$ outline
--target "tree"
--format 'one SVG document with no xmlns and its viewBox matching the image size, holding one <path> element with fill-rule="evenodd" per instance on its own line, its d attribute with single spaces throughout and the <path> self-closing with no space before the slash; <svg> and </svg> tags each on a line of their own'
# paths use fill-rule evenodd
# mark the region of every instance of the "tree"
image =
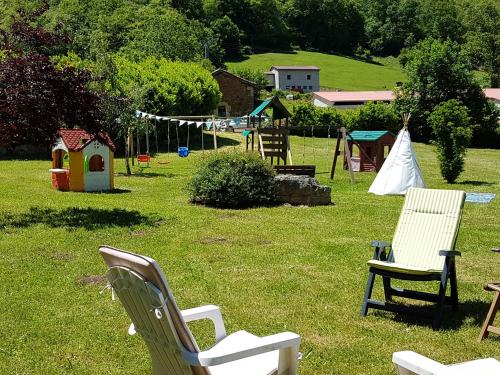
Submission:
<svg viewBox="0 0 500 375">
<path fill-rule="evenodd" d="M 464 49 L 475 68 L 487 71 L 490 75 L 491 81 L 491 87 L 500 87 L 500 35 L 498 31 L 500 28 L 500 12 L 497 4 L 490 0 L 478 0 L 473 2 L 468 2 L 464 1 L 462 5 L 462 14 L 463 23 L 466 29 Z"/>
<path fill-rule="evenodd" d="M 6 57 L 0 63 L 0 144 L 11 149 L 22 144 L 32 144 L 48 146 L 54 141 L 58 129 L 62 126 L 83 128 L 93 134 L 103 130 L 105 125 L 101 110 L 103 96 L 89 89 L 88 85 L 92 78 L 89 72 L 85 70 L 78 71 L 70 67 L 59 69 L 51 62 L 48 55 L 66 42 L 66 39 L 57 33 L 53 33 L 33 24 L 46 8 L 30 13 L 21 13 L 22 18 L 13 23 L 8 31 L 3 33 L 3 43 L 0 48 L 5 50 Z"/>
<path fill-rule="evenodd" d="M 229 57 L 236 57 L 241 55 L 241 33 L 237 25 L 226 15 L 222 18 L 219 18 L 211 22 L 210 26 L 213 31 L 218 37 L 220 41 L 221 45 L 225 52 L 225 55 Z"/>
<path fill-rule="evenodd" d="M 474 78 L 471 64 L 468 58 L 462 53 L 460 45 L 450 40 L 442 41 L 428 39 L 421 42 L 411 49 L 404 52 L 399 59 L 408 79 L 403 85 L 402 89 L 397 92 L 396 104 L 400 112 L 411 112 L 415 138 L 426 141 L 430 139 L 431 131 L 427 121 L 428 116 L 438 104 L 453 99 L 460 100 L 468 109 L 473 122 L 489 128 L 493 120 L 490 108 L 481 88 Z"/>
<path fill-rule="evenodd" d="M 221 97 L 218 85 L 210 73 L 199 65 L 191 62 L 170 61 L 162 58 L 158 59 L 150 57 L 140 62 L 133 62 L 122 56 L 116 56 L 114 60 L 117 70 L 117 90 L 115 94 L 129 98 L 143 111 L 160 115 L 202 115 L 212 113 L 219 102 Z"/>
<path fill-rule="evenodd" d="M 454 183 L 464 168 L 464 158 L 468 147 L 472 138 L 473 131 L 471 126 L 467 108 L 457 100 L 452 99 L 437 105 L 429 117 L 429 119 L 435 139 L 436 150 L 440 164 L 441 173 L 448 183 Z"/>
<path fill-rule="evenodd" d="M 361 3 L 364 10 L 365 24 L 365 31 L 368 45 L 373 53 L 386 55 L 398 55 L 403 47 L 411 47 L 423 38 L 422 32 L 417 17 L 419 13 L 419 2 L 416 0 L 381 0 L 377 1 L 368 1 Z"/>
<path fill-rule="evenodd" d="M 327 52 L 344 52 L 348 53 L 352 52 L 363 39 L 364 31 L 363 18 L 355 5 L 349 0 L 288 0 L 286 11 L 286 18 L 291 29 L 300 45 L 306 48 L 315 48 Z"/>
</svg>

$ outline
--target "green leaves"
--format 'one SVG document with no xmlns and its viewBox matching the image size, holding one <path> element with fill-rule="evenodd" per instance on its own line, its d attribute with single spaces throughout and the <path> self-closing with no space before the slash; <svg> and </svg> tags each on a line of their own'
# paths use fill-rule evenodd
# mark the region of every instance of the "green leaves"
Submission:
<svg viewBox="0 0 500 375">
<path fill-rule="evenodd" d="M 472 138 L 473 128 L 471 125 L 467 107 L 457 100 L 452 99 L 438 105 L 431 114 L 429 118 L 435 140 L 436 149 L 440 163 L 441 173 L 448 183 L 453 183 L 458 177 L 463 170 L 466 150 Z"/>
<path fill-rule="evenodd" d="M 144 111 L 164 115 L 199 115 L 211 113 L 216 106 L 220 99 L 220 92 L 217 83 L 209 72 L 196 63 L 172 61 L 150 57 L 138 63 L 129 60 L 122 56 L 115 56 L 115 61 L 117 68 L 117 83 L 120 95 L 134 98 Z"/>
<path fill-rule="evenodd" d="M 188 186 L 191 202 L 218 207 L 242 208 L 272 203 L 274 196 L 273 172 L 271 167 L 255 154 L 239 152 L 231 153 L 215 153 L 200 164 Z"/>
</svg>

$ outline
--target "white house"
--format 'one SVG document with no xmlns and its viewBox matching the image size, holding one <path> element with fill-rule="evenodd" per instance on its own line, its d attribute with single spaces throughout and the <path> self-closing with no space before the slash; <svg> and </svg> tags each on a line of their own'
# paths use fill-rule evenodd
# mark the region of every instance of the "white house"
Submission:
<svg viewBox="0 0 500 375">
<path fill-rule="evenodd" d="M 289 90 L 303 92 L 312 92 L 320 90 L 320 81 L 319 76 L 320 68 L 313 66 L 272 66 L 269 71 L 265 73 L 269 80 L 269 87 L 278 90 Z"/>
</svg>

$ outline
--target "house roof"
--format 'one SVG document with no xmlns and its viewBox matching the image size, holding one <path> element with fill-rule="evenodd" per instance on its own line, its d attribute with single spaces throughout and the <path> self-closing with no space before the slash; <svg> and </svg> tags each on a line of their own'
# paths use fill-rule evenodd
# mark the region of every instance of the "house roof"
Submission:
<svg viewBox="0 0 500 375">
<path fill-rule="evenodd" d="M 258 117 L 269 107 L 273 108 L 273 120 L 287 118 L 289 118 L 291 115 L 284 105 L 281 102 L 277 96 L 275 96 L 265 100 L 256 108 L 250 113 L 249 117 Z"/>
<path fill-rule="evenodd" d="M 387 134 L 394 136 L 394 134 L 389 131 L 353 131 L 351 132 L 350 132 L 347 138 L 351 141 L 361 142 L 365 142 L 376 141 Z"/>
<path fill-rule="evenodd" d="M 276 69 L 277 70 L 315 70 L 319 71 L 320 69 L 319 67 L 315 66 L 271 66 L 270 70 Z"/>
<path fill-rule="evenodd" d="M 315 92 L 314 94 L 318 99 L 334 103 L 351 102 L 383 101 L 391 101 L 395 99 L 395 95 L 393 91 L 387 90 L 385 91 L 358 91 L 350 92 L 346 91 L 332 92 Z"/>
<path fill-rule="evenodd" d="M 98 140 L 106 145 L 114 152 L 115 150 L 115 146 L 110 138 L 107 133 L 101 132 L 96 135 L 92 135 L 86 131 L 81 129 L 60 129 L 58 133 L 64 143 L 69 151 L 80 151 L 86 147 L 89 144 L 95 140 Z"/>
<path fill-rule="evenodd" d="M 218 69 L 211 73 L 214 78 L 219 75 L 226 75 L 236 79 L 248 85 L 253 87 L 257 87 L 257 84 L 251 81 L 237 75 L 226 70 L 222 69 Z"/>
<path fill-rule="evenodd" d="M 500 88 L 488 88 L 484 89 L 485 96 L 489 99 L 495 100 L 496 101 L 500 101 Z"/>
</svg>

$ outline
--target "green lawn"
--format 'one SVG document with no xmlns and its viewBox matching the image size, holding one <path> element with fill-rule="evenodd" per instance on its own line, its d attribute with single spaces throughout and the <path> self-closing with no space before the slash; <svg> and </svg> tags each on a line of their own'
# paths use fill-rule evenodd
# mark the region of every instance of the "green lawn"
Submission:
<svg viewBox="0 0 500 375">
<path fill-rule="evenodd" d="M 61 192 L 50 189 L 49 160 L 0 160 L 0 374 L 147 374 L 150 366 L 145 346 L 140 338 L 126 335 L 129 319 L 118 301 L 111 302 L 111 292 L 99 293 L 104 287 L 105 266 L 97 251 L 99 244 L 106 244 L 149 255 L 158 259 L 182 309 L 212 303 L 221 307 L 229 334 L 241 328 L 263 336 L 290 329 L 302 336 L 300 374 L 394 374 L 390 356 L 397 350 L 414 350 L 443 362 L 455 362 L 490 356 L 500 358 L 498 337 L 477 344 L 476 339 L 492 296 L 482 290 L 483 283 L 500 279 L 499 256 L 489 249 L 500 244 L 500 198 L 487 205 L 467 203 L 457 247 L 464 255 L 457 261 L 461 307 L 457 314 L 445 313 L 446 321 L 441 331 L 434 333 L 427 322 L 387 313 L 370 313 L 366 319 L 360 319 L 359 312 L 367 276 L 366 261 L 373 255 L 368 243 L 374 239 L 390 240 L 403 202 L 403 197 L 381 197 L 369 195 L 366 191 L 374 177 L 373 173 L 356 174 L 357 183 L 351 186 L 347 171 L 338 169 L 334 183 L 329 181 L 327 173 L 335 140 L 307 139 L 305 147 L 302 139 L 294 137 L 292 143 L 295 164 L 316 163 L 320 181 L 331 186 L 335 205 L 310 208 L 284 206 L 243 210 L 221 210 L 188 204 L 185 187 L 202 153 L 196 151 L 187 159 L 161 153 L 144 176 L 123 177 L 123 160 L 116 160 L 116 187 L 121 190 L 114 194 L 98 194 Z M 456 185 L 447 185 L 440 178 L 436 159 L 431 146 L 415 144 L 428 187 L 500 193 L 499 150 L 469 150 L 465 171 Z M 190 325 L 204 348 L 212 342 L 210 324 L 203 322 Z M 171 160 L 169 164 L 157 164 L 158 160 Z M 239 141 L 244 138 L 236 134 L 230 136 Z M 232 152 L 226 146 L 221 152 Z M 378 297 L 381 285 L 376 284 Z"/>
<path fill-rule="evenodd" d="M 320 74 L 320 84 L 322 88 L 349 90 L 390 90 L 395 87 L 396 81 L 404 81 L 404 76 L 400 68 L 398 60 L 392 57 L 386 58 L 376 58 L 374 63 L 369 63 L 345 57 L 314 52 L 297 51 L 296 53 L 270 53 L 250 55 L 248 58 L 240 62 L 226 62 L 229 68 L 243 67 L 267 71 L 273 65 L 316 65 L 321 69 Z"/>
</svg>

